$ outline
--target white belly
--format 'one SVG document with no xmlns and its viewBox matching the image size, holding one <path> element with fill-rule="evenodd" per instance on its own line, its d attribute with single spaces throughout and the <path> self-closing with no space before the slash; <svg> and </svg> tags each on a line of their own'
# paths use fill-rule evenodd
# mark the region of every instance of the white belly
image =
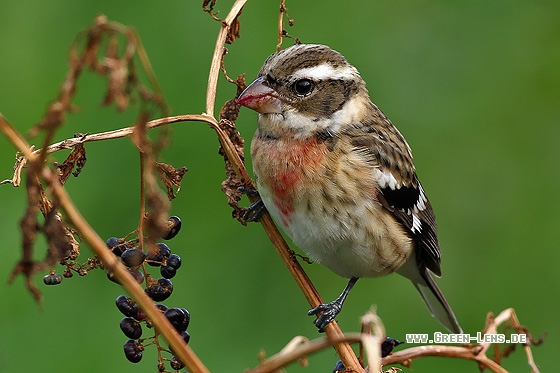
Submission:
<svg viewBox="0 0 560 373">
<path fill-rule="evenodd" d="M 294 205 L 294 211 L 286 217 L 281 213 L 272 200 L 270 190 L 263 185 L 259 185 L 259 190 L 264 203 L 272 217 L 284 230 L 293 241 L 315 261 L 324 265 L 342 277 L 377 277 L 389 274 L 402 266 L 410 256 L 413 247 L 410 239 L 387 211 L 385 211 L 377 201 L 370 199 L 363 204 L 347 203 L 327 203 L 310 198 L 300 198 Z"/>
</svg>

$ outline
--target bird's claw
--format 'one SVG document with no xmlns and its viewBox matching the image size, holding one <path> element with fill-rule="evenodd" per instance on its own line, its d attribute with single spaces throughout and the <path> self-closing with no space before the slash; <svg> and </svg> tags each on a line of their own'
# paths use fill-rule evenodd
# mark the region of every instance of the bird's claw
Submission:
<svg viewBox="0 0 560 373">
<path fill-rule="evenodd" d="M 262 216 L 267 210 L 257 190 L 244 187 L 239 187 L 238 190 L 242 193 L 246 194 L 251 196 L 259 198 L 249 206 L 245 212 L 242 217 L 245 221 L 250 222 L 258 222 Z"/>
<path fill-rule="evenodd" d="M 308 311 L 308 316 L 316 315 L 321 312 L 323 313 L 313 322 L 317 327 L 319 332 L 324 332 L 327 325 L 335 320 L 336 316 L 341 312 L 342 306 L 341 302 L 336 300 L 327 304 L 322 304 Z"/>
</svg>

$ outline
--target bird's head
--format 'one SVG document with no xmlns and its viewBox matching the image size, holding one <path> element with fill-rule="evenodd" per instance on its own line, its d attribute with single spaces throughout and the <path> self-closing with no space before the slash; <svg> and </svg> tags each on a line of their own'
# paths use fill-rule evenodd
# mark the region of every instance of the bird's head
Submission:
<svg viewBox="0 0 560 373">
<path fill-rule="evenodd" d="M 297 133 L 303 134 L 315 132 L 319 130 L 336 131 L 338 127 L 353 120 L 364 111 L 370 102 L 365 85 L 356 68 L 349 63 L 341 54 L 324 45 L 306 44 L 298 44 L 280 51 L 268 57 L 255 80 L 237 97 L 237 103 L 260 113 L 260 125 L 273 124 L 280 125 L 285 129 L 290 129 Z"/>
</svg>

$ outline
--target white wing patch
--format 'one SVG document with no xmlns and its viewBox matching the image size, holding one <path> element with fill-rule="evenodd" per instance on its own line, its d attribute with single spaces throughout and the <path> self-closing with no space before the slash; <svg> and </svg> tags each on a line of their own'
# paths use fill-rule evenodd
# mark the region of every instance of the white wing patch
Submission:
<svg viewBox="0 0 560 373">
<path fill-rule="evenodd" d="M 412 225 L 411 229 L 413 233 L 418 233 L 422 231 L 422 221 L 419 216 L 421 211 L 426 209 L 427 198 L 420 183 L 418 185 L 418 200 L 409 208 L 401 208 L 400 210 L 412 217 Z M 389 171 L 383 171 L 377 168 L 377 179 L 379 187 L 382 189 L 388 188 L 394 191 L 402 188 L 403 185 L 397 181 L 393 174 Z"/>
<path fill-rule="evenodd" d="M 420 232 L 422 228 L 422 224 L 420 219 L 419 218 L 416 213 L 412 213 L 413 222 L 411 230 L 412 230 L 412 232 L 416 233 Z"/>
<path fill-rule="evenodd" d="M 379 170 L 380 175 L 378 175 L 378 181 L 380 188 L 386 188 L 388 187 L 392 190 L 399 189 L 401 188 L 401 184 L 399 184 L 391 172 L 387 171 L 384 172 Z"/>
<path fill-rule="evenodd" d="M 419 198 L 415 206 L 418 210 L 423 211 L 426 207 L 425 203 L 427 202 L 427 198 L 426 197 L 423 189 L 421 184 L 419 182 L 418 188 L 419 186 Z"/>
</svg>

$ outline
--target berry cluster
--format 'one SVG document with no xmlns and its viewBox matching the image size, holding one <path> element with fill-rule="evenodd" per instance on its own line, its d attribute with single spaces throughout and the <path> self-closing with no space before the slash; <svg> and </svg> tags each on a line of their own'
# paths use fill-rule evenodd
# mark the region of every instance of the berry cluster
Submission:
<svg viewBox="0 0 560 373">
<path fill-rule="evenodd" d="M 129 240 L 112 237 L 106 241 L 107 246 L 121 261 L 140 284 L 145 284 L 145 293 L 156 302 L 162 302 L 169 298 L 173 291 L 173 285 L 171 280 L 176 274 L 182 263 L 181 257 L 173 253 L 166 243 L 152 244 L 146 252 L 141 249 L 138 240 Z M 168 359 L 163 357 L 161 352 L 166 351 L 174 355 L 172 350 L 161 347 L 156 332 L 153 336 L 143 337 L 143 324 L 148 328 L 152 328 L 151 322 L 135 301 L 124 295 L 120 295 L 116 301 L 117 307 L 124 316 L 120 323 L 120 328 L 128 339 L 124 345 L 124 352 L 126 357 L 130 362 L 137 363 L 141 361 L 145 347 L 152 344 L 156 344 L 158 351 L 158 371 L 167 372 L 163 361 L 168 361 L 171 368 L 176 371 L 185 366 L 175 355 Z M 157 306 L 179 333 L 187 345 L 190 339 L 190 334 L 186 331 L 190 321 L 190 312 L 184 308 L 169 308 L 163 304 L 157 304 Z M 173 239 L 181 229 L 181 220 L 174 215 L 168 221 L 167 229 L 161 237 L 165 240 Z M 154 278 L 147 271 L 149 267 L 158 267 L 161 278 Z M 119 283 L 112 272 L 108 271 L 107 276 L 110 280 Z"/>
<path fill-rule="evenodd" d="M 160 267 L 160 273 L 162 277 L 148 287 L 145 291 L 156 301 L 162 301 L 170 296 L 173 288 L 172 283 L 168 280 L 175 276 L 182 263 L 180 256 L 176 254 L 172 254 L 168 245 L 164 243 L 158 243 L 146 253 L 137 247 L 138 240 L 131 240 L 127 241 L 116 237 L 111 237 L 106 242 L 108 248 L 119 258 L 140 285 L 145 281 L 145 270 L 144 263 L 154 267 Z M 181 220 L 176 216 L 172 216 L 168 221 L 167 229 L 162 236 L 163 239 L 168 240 L 173 238 L 177 235 L 181 228 Z M 111 281 L 118 282 L 113 273 L 109 270 L 106 275 Z"/>
<path fill-rule="evenodd" d="M 131 338 L 124 343 L 124 352 L 126 357 L 130 362 L 137 363 L 142 359 L 144 348 L 150 344 L 156 344 L 160 350 L 163 350 L 155 337 L 146 338 L 142 339 L 142 322 L 149 328 L 153 327 L 145 314 L 132 299 L 124 295 L 120 295 L 116 300 L 117 307 L 125 317 L 120 321 L 120 328 L 127 338 Z M 190 314 L 188 310 L 184 308 L 169 308 L 162 304 L 157 304 L 157 306 L 174 327 L 183 339 L 186 345 L 190 340 L 190 335 L 187 330 L 190 322 Z M 182 369 L 184 365 L 177 356 L 173 356 L 168 360 L 172 369 L 177 370 Z M 165 372 L 165 367 L 163 364 L 163 358 L 161 358 L 158 365 L 159 372 Z M 155 340 L 147 343 L 152 338 Z M 168 350 L 173 354 L 172 349 Z"/>
<path fill-rule="evenodd" d="M 79 249 L 73 248 L 66 257 L 60 260 L 59 264 L 66 266 L 62 274 L 56 273 L 56 269 L 51 269 L 48 274 L 43 277 L 43 281 L 45 285 L 57 285 L 61 283 L 64 278 L 72 278 L 75 272 L 80 276 L 86 276 L 92 269 L 102 268 L 100 261 L 96 257 L 90 258 L 89 257 L 85 263 L 79 263 L 77 259 L 79 255 Z"/>
</svg>

